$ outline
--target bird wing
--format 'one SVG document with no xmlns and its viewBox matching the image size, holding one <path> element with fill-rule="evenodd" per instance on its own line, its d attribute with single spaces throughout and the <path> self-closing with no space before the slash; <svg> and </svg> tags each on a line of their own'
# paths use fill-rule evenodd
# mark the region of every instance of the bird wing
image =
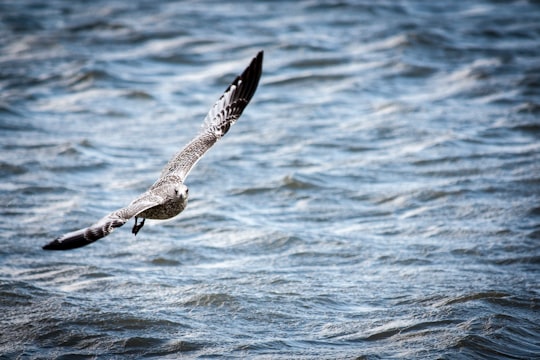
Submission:
<svg viewBox="0 0 540 360">
<path fill-rule="evenodd" d="M 161 178 L 171 174 L 179 175 L 183 182 L 193 167 L 213 144 L 228 132 L 230 126 L 234 124 L 248 104 L 255 92 L 257 88 L 262 71 L 263 51 L 260 51 L 252 60 L 250 64 L 228 87 L 219 99 L 213 106 L 205 118 L 202 132 L 188 143 L 185 147 L 174 156 L 164 168 L 161 174 Z"/>
<path fill-rule="evenodd" d="M 91 226 L 75 231 L 67 233 L 49 243 L 42 248 L 45 250 L 68 250 L 88 245 L 108 235 L 117 228 L 125 224 L 129 219 L 146 210 L 160 204 L 164 199 L 154 193 L 147 191 L 137 198 L 131 204 L 124 208 L 115 211 L 107 215 Z"/>
</svg>

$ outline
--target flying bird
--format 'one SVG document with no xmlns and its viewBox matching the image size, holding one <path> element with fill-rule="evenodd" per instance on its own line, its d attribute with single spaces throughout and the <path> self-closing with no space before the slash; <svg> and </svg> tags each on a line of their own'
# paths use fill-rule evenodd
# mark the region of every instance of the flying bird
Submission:
<svg viewBox="0 0 540 360">
<path fill-rule="evenodd" d="M 210 110 L 205 118 L 202 131 L 169 161 L 162 171 L 158 180 L 145 192 L 132 201 L 128 206 L 112 212 L 89 227 L 64 234 L 43 247 L 44 250 L 67 250 L 82 247 L 92 243 L 108 235 L 134 217 L 135 223 L 131 232 L 136 235 L 144 225 L 145 219 L 155 219 L 162 220 L 174 217 L 184 210 L 187 204 L 188 196 L 188 188 L 184 182 L 190 171 L 206 152 L 222 137 L 227 133 L 229 129 L 238 119 L 256 91 L 262 71 L 263 51 L 260 51 L 252 60 L 248 67 L 229 85 L 223 94 Z"/>
</svg>

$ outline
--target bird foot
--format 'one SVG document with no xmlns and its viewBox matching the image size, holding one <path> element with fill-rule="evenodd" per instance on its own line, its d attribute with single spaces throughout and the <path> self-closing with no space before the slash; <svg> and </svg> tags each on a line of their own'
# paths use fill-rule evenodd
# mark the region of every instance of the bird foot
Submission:
<svg viewBox="0 0 540 360">
<path fill-rule="evenodd" d="M 140 223 L 138 223 L 138 219 L 139 218 L 135 217 L 135 223 L 132 229 L 132 233 L 135 235 L 137 235 L 137 234 L 144 225 L 145 219 L 144 217 Z"/>
</svg>

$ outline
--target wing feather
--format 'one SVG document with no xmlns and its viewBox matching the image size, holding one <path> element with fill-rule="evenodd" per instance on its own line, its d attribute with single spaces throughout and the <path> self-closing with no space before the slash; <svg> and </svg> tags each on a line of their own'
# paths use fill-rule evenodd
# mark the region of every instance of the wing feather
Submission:
<svg viewBox="0 0 540 360">
<path fill-rule="evenodd" d="M 115 211 L 107 215 L 91 226 L 75 231 L 67 233 L 47 244 L 42 248 L 45 250 L 69 250 L 85 246 L 98 240 L 108 235 L 117 228 L 123 225 L 134 216 L 150 208 L 160 204 L 162 198 L 152 193 L 147 191 L 126 207 Z"/>
<path fill-rule="evenodd" d="M 172 158 L 162 171 L 161 178 L 173 173 L 179 176 L 183 182 L 193 167 L 208 150 L 223 136 L 227 133 L 229 129 L 241 115 L 256 91 L 262 71 L 263 52 L 261 51 L 252 60 L 249 66 L 230 84 L 222 95 L 210 110 L 204 120 L 202 132 L 197 136 Z"/>
</svg>

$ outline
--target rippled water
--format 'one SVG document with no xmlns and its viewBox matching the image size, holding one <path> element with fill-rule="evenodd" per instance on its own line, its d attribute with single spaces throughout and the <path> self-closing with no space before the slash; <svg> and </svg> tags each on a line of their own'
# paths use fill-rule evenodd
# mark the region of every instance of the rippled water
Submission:
<svg viewBox="0 0 540 360">
<path fill-rule="evenodd" d="M 258 2 L 186 1 L 77 1 L 0 1 L 0 311 L 0 353 L 2 358 L 204 358 L 220 356 L 236 358 L 499 358 L 538 359 L 540 352 L 540 5 L 531 1 L 346 1 Z M 148 223 L 135 239 L 127 226 L 97 243 L 71 252 L 43 252 L 41 246 L 64 232 L 87 226 L 107 213 L 125 205 L 152 184 L 169 158 L 198 131 L 205 112 L 260 48 L 265 50 L 264 72 L 258 92 L 238 123 L 204 158 L 189 176 L 190 202 L 186 211 L 172 221 Z"/>
</svg>

